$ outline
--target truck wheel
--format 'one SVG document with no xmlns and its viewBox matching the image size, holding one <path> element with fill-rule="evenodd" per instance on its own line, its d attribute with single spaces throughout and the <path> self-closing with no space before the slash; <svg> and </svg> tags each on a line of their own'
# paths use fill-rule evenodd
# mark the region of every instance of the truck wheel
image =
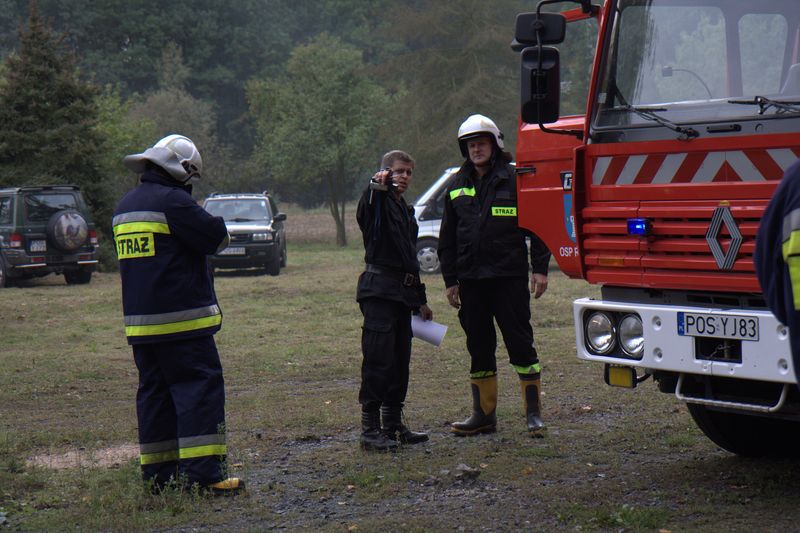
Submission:
<svg viewBox="0 0 800 533">
<path fill-rule="evenodd" d="M 78 284 L 89 284 L 92 276 L 92 270 L 81 270 L 73 270 L 64 272 L 64 276 L 67 284 L 71 285 Z"/>
<path fill-rule="evenodd" d="M 287 249 L 285 239 L 282 244 L 282 246 L 280 264 L 281 267 L 286 267 L 287 265 L 288 260 L 287 253 Z"/>
<path fill-rule="evenodd" d="M 754 415 L 725 411 L 718 411 L 703 405 L 688 403 L 687 406 L 692 417 L 698 426 L 709 439 L 722 448 L 738 455 L 749 457 L 759 457 L 770 456 L 777 457 L 796 456 L 800 439 L 800 423 L 789 420 L 768 418 Z"/>
<path fill-rule="evenodd" d="M 432 238 L 423 238 L 417 241 L 417 257 L 420 267 L 420 272 L 427 274 L 435 274 L 440 272 L 440 265 L 438 255 L 438 239 Z"/>
</svg>

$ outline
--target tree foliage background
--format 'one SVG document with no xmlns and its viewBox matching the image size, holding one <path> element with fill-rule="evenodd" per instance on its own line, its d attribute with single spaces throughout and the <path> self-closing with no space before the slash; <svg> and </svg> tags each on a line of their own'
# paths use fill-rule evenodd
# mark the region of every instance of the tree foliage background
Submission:
<svg viewBox="0 0 800 533">
<path fill-rule="evenodd" d="M 203 153 L 206 170 L 196 189 L 201 196 L 211 191 L 256 191 L 270 188 L 277 196 L 306 206 L 327 205 L 335 225 L 342 221 L 344 207 L 375 168 L 381 154 L 396 147 L 409 151 L 418 161 L 410 196 L 422 191 L 447 166 L 461 163 L 455 137 L 459 123 L 470 114 L 483 113 L 495 119 L 506 134 L 507 148 L 513 152 L 518 112 L 519 57 L 509 49 L 516 13 L 533 10 L 533 4 L 520 0 L 455 0 L 442 3 L 434 0 L 313 0 L 305 3 L 287 0 L 177 0 L 167 3 L 150 0 L 37 0 L 0 0 L 0 87 L 8 98 L 32 96 L 30 91 L 7 89 L 19 81 L 22 43 L 18 29 L 28 27 L 32 6 L 37 6 L 41 23 L 64 59 L 61 70 L 83 88 L 71 105 L 86 107 L 81 119 L 62 126 L 87 129 L 77 136 L 42 123 L 38 140 L 27 145 L 45 149 L 46 139 L 85 144 L 75 160 L 87 185 L 97 187 L 95 206 L 102 217 L 135 181 L 121 166 L 121 155 L 141 151 L 165 134 L 180 132 L 194 139 Z M 3 156 L 21 148 L 0 145 L 0 185 L 48 178 L 54 173 L 29 166 L 29 158 Z M 586 83 L 593 41 L 589 30 L 587 44 L 564 67 L 579 83 Z M 6 144 L 25 128 L 6 111 L 8 115 Z M 55 94 L 41 97 L 60 109 L 51 116 L 66 113 Z M 46 158 L 53 163 L 73 152 L 62 150 Z M 581 109 L 584 96 L 576 92 L 574 109 Z"/>
</svg>

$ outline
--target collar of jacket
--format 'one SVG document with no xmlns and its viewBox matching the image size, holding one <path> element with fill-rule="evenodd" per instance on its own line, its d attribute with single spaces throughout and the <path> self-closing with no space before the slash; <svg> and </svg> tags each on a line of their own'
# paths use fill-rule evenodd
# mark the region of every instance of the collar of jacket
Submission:
<svg viewBox="0 0 800 533">
<path fill-rule="evenodd" d="M 490 169 L 484 177 L 491 179 L 495 177 L 498 179 L 503 180 L 509 179 L 507 165 L 501 158 L 493 158 L 493 163 Z M 461 167 L 458 172 L 463 178 L 468 180 L 473 184 L 476 180 L 477 170 L 472 162 L 468 158 Z"/>
<path fill-rule="evenodd" d="M 190 194 L 192 193 L 192 184 L 182 184 L 156 171 L 147 170 L 140 176 L 140 180 L 143 184 L 145 182 L 156 183 L 164 186 L 178 188 L 183 190 Z"/>
</svg>

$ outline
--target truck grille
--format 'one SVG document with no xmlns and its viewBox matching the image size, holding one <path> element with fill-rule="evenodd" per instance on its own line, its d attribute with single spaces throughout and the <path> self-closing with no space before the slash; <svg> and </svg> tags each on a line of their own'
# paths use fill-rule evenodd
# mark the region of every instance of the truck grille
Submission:
<svg viewBox="0 0 800 533">
<path fill-rule="evenodd" d="M 754 272 L 753 257 L 758 224 L 768 201 L 742 201 L 729 203 L 730 212 L 741 237 L 741 245 L 734 258 L 730 257 L 728 263 L 720 265 L 706 236 L 711 226 L 715 210 L 722 205 L 718 202 L 698 201 L 674 203 L 664 202 L 612 202 L 592 205 L 582 210 L 582 252 L 586 279 L 593 283 L 672 289 L 699 289 L 745 292 L 761 292 Z M 631 218 L 646 218 L 652 223 L 652 234 L 646 237 L 627 235 L 627 221 Z M 727 223 L 723 223 L 715 237 L 723 256 L 728 259 L 732 238 Z"/>
</svg>

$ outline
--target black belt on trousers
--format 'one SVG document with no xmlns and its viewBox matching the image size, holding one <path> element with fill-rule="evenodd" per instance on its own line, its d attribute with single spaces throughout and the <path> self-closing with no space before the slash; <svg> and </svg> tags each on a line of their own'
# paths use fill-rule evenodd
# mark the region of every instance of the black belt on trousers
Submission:
<svg viewBox="0 0 800 533">
<path fill-rule="evenodd" d="M 412 286 L 419 283 L 420 281 L 418 274 L 412 273 L 407 273 L 390 269 L 388 268 L 378 266 L 371 264 L 365 264 L 365 272 L 367 272 L 379 275 L 390 277 L 399 281 L 401 281 L 404 286 Z"/>
</svg>

